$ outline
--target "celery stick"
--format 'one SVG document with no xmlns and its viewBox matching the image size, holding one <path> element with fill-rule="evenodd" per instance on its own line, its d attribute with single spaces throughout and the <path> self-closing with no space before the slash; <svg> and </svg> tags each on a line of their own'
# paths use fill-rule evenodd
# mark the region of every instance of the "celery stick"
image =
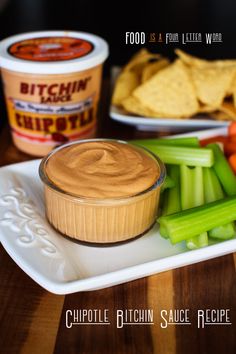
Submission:
<svg viewBox="0 0 236 354">
<path fill-rule="evenodd" d="M 214 157 L 212 149 L 202 148 L 196 148 L 182 147 L 162 145 L 147 145 L 140 143 L 138 143 L 139 146 L 145 147 L 150 151 L 159 156 L 162 161 L 167 164 L 182 164 L 190 166 L 196 166 L 211 167 L 214 162 Z"/>
<path fill-rule="evenodd" d="M 214 168 L 204 168 L 203 171 L 204 180 L 205 196 L 205 200 L 207 203 L 212 202 L 216 200 L 222 199 L 224 196 L 224 194 L 219 181 L 213 169 Z M 216 227 L 209 231 L 209 236 L 213 238 L 222 239 L 228 239 L 233 237 L 235 233 L 234 228 L 234 224 L 232 223 L 228 223 L 230 224 L 227 224 Z"/>
<path fill-rule="evenodd" d="M 195 249 L 208 246 L 208 236 L 207 232 L 204 232 L 197 236 L 192 237 L 187 240 L 186 239 L 186 244 L 188 249 Z"/>
<path fill-rule="evenodd" d="M 172 243 L 175 243 L 183 241 L 202 233 L 210 230 L 218 226 L 224 225 L 233 221 L 236 220 L 236 197 L 227 197 L 210 203 L 186 210 L 171 215 L 165 216 L 161 216 L 158 220 L 159 223 L 166 228 L 168 235 L 170 238 Z"/>
<path fill-rule="evenodd" d="M 165 192 L 163 191 L 170 188 L 173 188 L 175 185 L 175 181 L 168 175 L 166 175 L 166 177 L 161 187 L 161 192 Z"/>
<path fill-rule="evenodd" d="M 168 189 L 161 195 L 163 196 L 162 203 L 162 213 L 160 214 L 165 215 L 166 215 L 165 212 L 163 213 L 167 208 L 167 207 L 166 203 L 167 204 L 169 200 L 169 193 L 170 189 Z M 162 237 L 167 239 L 168 237 L 168 233 L 166 227 L 164 225 L 160 225 L 159 228 L 159 232 Z"/>
<path fill-rule="evenodd" d="M 180 185 L 179 180 L 180 176 L 179 167 L 178 165 L 169 165 L 167 169 L 168 173 L 170 177 L 174 183 L 174 187 L 168 190 L 168 198 L 165 199 L 163 208 L 162 213 L 162 215 L 169 215 L 181 210 L 180 201 Z"/>
<path fill-rule="evenodd" d="M 183 210 L 191 208 L 200 205 L 204 204 L 204 199 L 203 180 L 203 176 L 202 167 L 198 166 L 194 168 L 190 168 L 184 165 L 180 165 L 181 189 L 181 206 Z"/>
<path fill-rule="evenodd" d="M 131 143 L 139 145 L 140 144 L 145 144 L 145 146 L 150 145 L 160 145 L 177 146 L 194 147 L 198 147 L 200 146 L 199 141 L 197 137 L 186 137 L 184 138 L 175 138 L 165 139 L 161 138 L 157 139 L 144 139 L 132 140 L 130 141 Z"/>
<path fill-rule="evenodd" d="M 220 199 L 224 198 L 224 194 L 219 181 L 215 173 L 213 168 L 204 168 L 203 170 L 205 193 L 205 199 L 206 203 L 207 203 Z"/>
<path fill-rule="evenodd" d="M 210 144 L 206 146 L 213 151 L 215 160 L 213 167 L 215 172 L 221 183 L 226 194 L 230 196 L 235 195 L 236 195 L 236 178 L 232 170 L 219 146 L 216 144 Z"/>
<path fill-rule="evenodd" d="M 192 175 L 192 170 L 185 165 L 181 165 L 180 168 L 180 175 L 181 195 L 181 209 L 183 209 L 184 210 L 194 206 L 192 192 L 193 192 Z"/>
<path fill-rule="evenodd" d="M 233 238 L 235 234 L 234 223 L 232 222 L 230 223 L 216 227 L 209 231 L 209 236 L 212 238 L 216 239 L 225 240 Z"/>
<path fill-rule="evenodd" d="M 183 210 L 191 208 L 204 204 L 204 196 L 203 175 L 203 171 L 202 167 L 198 166 L 194 168 L 190 168 L 182 164 L 180 168 L 181 186 L 181 206 Z M 195 249 L 201 247 L 208 246 L 208 237 L 207 232 L 205 232 L 193 237 L 186 240 L 186 244 L 187 248 L 191 249 Z"/>
<path fill-rule="evenodd" d="M 169 165 L 167 169 L 169 175 L 172 180 L 174 181 L 175 185 L 174 187 L 165 191 L 162 211 L 162 215 L 168 215 L 174 213 L 175 213 L 181 210 L 180 199 L 180 193 L 179 172 L 179 166 L 175 165 Z M 167 238 L 167 233 L 164 227 L 160 227 L 160 232 L 161 236 Z"/>
</svg>

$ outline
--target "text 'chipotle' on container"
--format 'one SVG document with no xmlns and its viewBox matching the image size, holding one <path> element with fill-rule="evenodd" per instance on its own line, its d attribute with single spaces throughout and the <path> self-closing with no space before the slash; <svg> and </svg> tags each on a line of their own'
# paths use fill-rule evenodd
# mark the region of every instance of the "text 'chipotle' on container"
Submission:
<svg viewBox="0 0 236 354">
<path fill-rule="evenodd" d="M 91 34 L 80 32 L 50 31 L 35 32 L 17 35 L 7 38 L 0 43 L 0 64 L 8 114 L 13 140 L 16 146 L 22 151 L 35 156 L 44 156 L 56 146 L 69 141 L 94 137 L 96 133 L 97 112 L 100 93 L 102 66 L 108 55 L 108 44 L 101 38 Z"/>
</svg>

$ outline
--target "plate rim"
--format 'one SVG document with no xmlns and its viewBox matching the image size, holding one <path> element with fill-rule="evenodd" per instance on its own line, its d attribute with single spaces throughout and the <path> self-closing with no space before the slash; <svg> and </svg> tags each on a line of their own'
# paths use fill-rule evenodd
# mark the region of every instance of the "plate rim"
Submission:
<svg viewBox="0 0 236 354">
<path fill-rule="evenodd" d="M 114 120 L 128 125 L 141 126 L 164 126 L 169 127 L 175 124 L 175 128 L 184 126 L 189 127 L 200 127 L 198 128 L 205 127 L 224 127 L 229 125 L 231 121 L 225 121 L 206 119 L 190 119 L 192 118 L 186 119 L 164 118 L 160 117 L 156 118 L 147 117 L 131 115 L 127 114 L 123 114 L 119 112 L 119 108 L 114 106 L 115 105 L 110 105 L 109 114 L 112 120 Z"/>
</svg>

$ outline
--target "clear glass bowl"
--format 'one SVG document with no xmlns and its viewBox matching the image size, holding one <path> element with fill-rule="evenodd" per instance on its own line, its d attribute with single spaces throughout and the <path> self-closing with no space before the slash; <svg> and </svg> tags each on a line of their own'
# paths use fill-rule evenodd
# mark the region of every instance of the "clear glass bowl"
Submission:
<svg viewBox="0 0 236 354">
<path fill-rule="evenodd" d="M 51 225 L 62 234 L 71 238 L 76 241 L 99 245 L 110 244 L 131 240 L 142 235 L 152 227 L 155 221 L 159 204 L 160 189 L 166 175 L 165 166 L 159 158 L 146 149 L 132 145 L 124 141 L 108 139 L 92 139 L 88 140 L 83 140 L 66 144 L 55 149 L 47 156 L 42 161 L 39 168 L 39 175 L 44 184 L 46 211 L 47 218 Z M 47 164 L 51 156 L 56 154 L 60 150 L 75 144 L 80 144 L 97 141 L 104 141 L 117 142 L 130 145 L 135 149 L 149 155 L 159 167 L 159 175 L 154 184 L 147 189 L 141 191 L 137 194 L 126 197 L 107 198 L 103 199 L 99 198 L 89 198 L 69 193 L 61 189 L 48 178 L 46 171 Z"/>
</svg>

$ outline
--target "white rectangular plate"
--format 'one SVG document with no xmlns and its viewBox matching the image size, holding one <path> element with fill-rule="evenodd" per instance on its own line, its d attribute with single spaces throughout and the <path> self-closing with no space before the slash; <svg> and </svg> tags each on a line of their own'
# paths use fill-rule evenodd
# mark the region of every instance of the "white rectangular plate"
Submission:
<svg viewBox="0 0 236 354">
<path fill-rule="evenodd" d="M 39 160 L 31 161 L 7 166 L 0 169 L 0 239 L 5 249 L 15 262 L 33 279 L 44 288 L 56 294 L 66 294 L 81 291 L 100 289 L 129 281 L 160 272 L 194 263 L 230 253 L 236 251 L 236 239 L 226 241 L 197 250 L 191 251 L 187 250 L 183 243 L 174 246 L 167 240 L 160 237 L 157 226 L 144 236 L 132 242 L 119 246 L 99 248 L 80 245 L 65 239 L 50 226 L 45 218 L 43 194 L 43 188 L 38 176 L 38 170 Z M 197 133 L 198 136 L 203 138 L 226 133 L 226 128 Z M 193 133 L 184 136 L 197 134 Z"/>
<path fill-rule="evenodd" d="M 134 126 L 140 130 L 153 131 L 160 131 L 177 132 L 181 130 L 186 130 L 185 131 L 206 129 L 209 128 L 224 127 L 229 125 L 229 121 L 222 121 L 211 119 L 201 118 L 201 116 L 194 118 L 188 119 L 184 119 L 158 118 L 152 118 L 137 116 L 129 114 L 122 109 L 111 105 L 110 110 L 110 116 L 112 119 L 124 124 Z"/>
</svg>

